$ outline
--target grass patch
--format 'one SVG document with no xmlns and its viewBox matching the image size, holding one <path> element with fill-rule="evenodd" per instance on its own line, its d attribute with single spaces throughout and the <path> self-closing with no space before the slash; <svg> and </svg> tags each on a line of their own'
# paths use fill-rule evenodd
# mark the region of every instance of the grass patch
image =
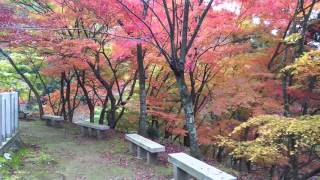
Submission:
<svg viewBox="0 0 320 180">
<path fill-rule="evenodd" d="M 171 169 L 165 166 L 147 165 L 144 161 L 136 159 L 135 157 L 128 153 L 128 145 L 123 138 L 123 134 L 111 131 L 107 133 L 107 138 L 100 140 L 90 137 L 84 137 L 80 136 L 79 128 L 75 125 L 67 123 L 64 124 L 64 129 L 54 128 L 46 126 L 43 121 L 33 121 L 31 122 L 21 122 L 20 126 L 21 138 L 25 144 L 30 144 L 29 151 L 22 159 L 22 164 L 11 175 L 11 179 L 39 179 L 43 180 L 60 179 L 93 179 L 97 180 L 112 179 L 134 179 L 138 178 L 147 179 L 167 179 L 172 174 Z M 68 131 L 65 136 L 65 129 Z"/>
<path fill-rule="evenodd" d="M 2 177 L 2 178 L 7 179 L 11 177 L 12 173 L 13 173 L 19 169 L 23 162 L 24 157 L 29 153 L 29 150 L 27 148 L 23 148 L 16 152 L 14 152 L 6 153 L 11 155 L 6 158 L 5 155 L 4 155 L 0 157 L 0 173 Z"/>
<path fill-rule="evenodd" d="M 36 175 L 47 174 L 45 173 L 49 167 L 51 167 L 56 164 L 56 163 L 52 157 L 44 152 L 30 148 L 21 148 L 20 150 L 14 153 L 12 153 L 11 159 L 6 159 L 4 156 L 0 157 L 0 162 L 1 166 L 0 171 L 1 176 L 4 180 L 8 180 L 23 179 L 25 176 L 30 174 L 33 169 Z"/>
</svg>

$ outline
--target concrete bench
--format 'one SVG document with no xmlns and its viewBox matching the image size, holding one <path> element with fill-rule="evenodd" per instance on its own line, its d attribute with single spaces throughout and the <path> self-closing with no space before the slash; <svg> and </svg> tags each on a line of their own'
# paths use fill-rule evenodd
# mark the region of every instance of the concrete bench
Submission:
<svg viewBox="0 0 320 180">
<path fill-rule="evenodd" d="M 174 170 L 174 180 L 188 180 L 192 178 L 195 178 L 201 180 L 236 180 L 237 178 L 233 176 L 211 166 L 195 158 L 184 153 L 172 153 L 174 154 L 169 154 L 168 161 L 173 164 Z"/>
<path fill-rule="evenodd" d="M 27 119 L 28 117 L 31 113 L 26 111 L 19 111 L 19 119 Z"/>
<path fill-rule="evenodd" d="M 61 116 L 49 115 L 43 115 L 42 118 L 44 120 L 46 120 L 46 124 L 49 126 L 58 127 L 62 127 L 62 123 L 64 120 L 65 119 Z"/>
<path fill-rule="evenodd" d="M 91 136 L 95 136 L 99 139 L 101 139 L 105 136 L 105 132 L 110 129 L 109 126 L 105 125 L 102 125 L 91 123 L 88 121 L 82 121 L 74 123 L 81 127 L 81 134 L 84 136 L 88 135 Z"/>
<path fill-rule="evenodd" d="M 135 154 L 137 154 L 137 157 L 141 159 L 147 158 L 147 164 L 156 163 L 157 157 L 159 152 L 163 152 L 165 151 L 165 147 L 162 145 L 141 136 L 137 134 L 126 134 L 124 138 L 130 142 L 129 147 L 130 153 Z"/>
</svg>

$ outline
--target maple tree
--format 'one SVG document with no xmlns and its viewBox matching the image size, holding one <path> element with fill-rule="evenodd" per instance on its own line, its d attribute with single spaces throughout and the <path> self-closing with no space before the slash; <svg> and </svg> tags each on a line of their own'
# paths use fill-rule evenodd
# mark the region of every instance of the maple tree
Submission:
<svg viewBox="0 0 320 180">
<path fill-rule="evenodd" d="M 175 77 L 179 91 L 182 105 L 184 110 L 186 126 L 190 143 L 191 151 L 194 156 L 200 157 L 200 153 L 197 141 L 197 135 L 195 123 L 194 104 L 192 95 L 189 91 L 185 76 L 185 72 L 191 70 L 194 62 L 196 62 L 199 55 L 203 55 L 207 51 L 213 48 L 211 42 L 209 43 L 209 47 L 203 48 L 198 53 L 198 48 L 192 48 L 194 43 L 198 40 L 198 43 L 201 43 L 200 39 L 204 40 L 209 39 L 210 33 L 206 34 L 206 33 L 201 34 L 202 38 L 196 38 L 203 31 L 200 31 L 202 25 L 204 25 L 209 22 L 208 18 L 212 17 L 211 22 L 215 19 L 211 8 L 210 8 L 214 1 L 212 0 L 206 3 L 186 0 L 186 1 L 182 3 L 174 2 L 170 4 L 165 1 L 162 1 L 162 6 L 158 6 L 153 4 L 147 5 L 150 12 L 146 18 L 141 18 L 141 11 L 136 7 L 143 7 L 144 1 L 132 2 L 128 2 L 118 1 L 128 13 L 126 14 L 130 17 L 124 24 L 132 28 L 134 23 L 141 30 L 142 28 L 144 34 L 147 34 L 146 39 L 151 38 L 151 41 L 159 51 L 171 69 Z M 231 13 L 225 13 L 226 16 L 235 16 Z M 146 36 L 139 33 L 138 37 L 143 36 L 142 39 Z M 209 31 L 210 27 L 210 25 L 206 32 L 215 32 L 213 31 Z M 192 52 L 195 54 L 192 60 Z M 211 28 L 214 30 L 215 27 Z"/>
<path fill-rule="evenodd" d="M 128 20 L 121 22 L 132 32 L 131 36 L 141 41 L 151 42 L 158 50 L 162 55 L 164 60 L 170 67 L 177 81 L 177 84 L 180 90 L 181 101 L 185 111 L 187 129 L 191 144 L 192 151 L 197 154 L 197 141 L 195 125 L 195 120 L 196 110 L 201 108 L 206 98 L 202 99 L 199 96 L 210 78 L 214 74 L 212 70 L 219 60 L 227 56 L 232 56 L 238 52 L 236 48 L 231 49 L 230 47 L 242 47 L 241 38 L 234 37 L 236 33 L 241 34 L 249 17 L 253 16 L 257 9 L 262 10 L 259 18 L 268 22 L 264 26 L 283 28 L 287 25 L 296 1 L 282 1 L 278 2 L 274 1 L 238 1 L 244 8 L 239 8 L 239 12 L 223 10 L 212 10 L 210 7 L 214 1 L 202 2 L 185 1 L 180 4 L 175 2 L 172 4 L 162 1 L 162 6 L 154 5 L 149 5 L 149 13 L 147 18 L 141 18 L 141 7 L 143 7 L 144 1 L 138 1 L 130 2 L 118 1 L 127 12 Z M 278 13 L 276 18 L 272 18 L 271 12 L 261 7 L 272 6 L 276 13 Z M 199 84 L 198 77 L 193 74 L 197 74 L 197 67 L 203 72 L 203 81 Z M 227 46 L 220 55 L 217 52 L 220 46 Z M 190 85 L 185 75 L 189 75 Z M 230 55 L 226 52 L 228 47 L 230 51 Z M 215 57 L 215 59 L 205 59 L 209 57 Z M 288 11 L 282 11 L 283 8 L 288 9 Z M 135 28 L 139 28 L 139 31 L 135 32 Z M 280 19 L 284 21 L 275 21 Z M 238 27 L 242 25 L 243 29 Z M 220 19 L 224 19 L 223 23 Z M 199 68 L 204 66 L 204 69 Z"/>
<path fill-rule="evenodd" d="M 306 48 L 305 43 L 307 37 L 308 23 L 311 18 L 311 14 L 316 6 L 317 0 L 313 0 L 311 1 L 297 1 L 293 12 L 286 28 L 283 33 L 283 36 L 281 40 L 278 44 L 272 57 L 268 65 L 269 70 L 276 67 L 286 66 L 293 62 L 297 58 L 301 56 Z M 290 116 L 290 105 L 293 102 L 290 102 L 291 96 L 289 90 L 292 83 L 292 77 L 288 74 L 284 74 L 282 77 L 282 88 L 284 111 L 284 116 Z M 308 102 L 304 102 L 303 114 L 306 114 L 307 110 Z M 276 60 L 280 60 L 280 63 L 274 65 Z"/>
<path fill-rule="evenodd" d="M 93 20 L 100 21 L 96 15 L 85 16 L 90 15 L 89 11 L 83 10 L 80 7 L 85 5 L 85 1 L 81 4 L 76 4 L 70 1 L 63 4 L 54 1 L 50 2 L 50 10 L 47 11 L 49 5 L 40 13 L 32 8 L 30 13 L 34 15 L 35 21 L 46 28 L 41 34 L 36 34 L 33 40 L 39 43 L 35 45 L 40 49 L 41 54 L 45 56 L 49 66 L 44 70 L 49 75 L 61 76 L 61 87 L 60 94 L 62 104 L 60 113 L 70 115 L 69 120 L 74 110 L 75 102 L 71 108 L 68 102 L 72 101 L 70 98 L 70 86 L 73 78 L 77 79 L 80 88 L 90 111 L 90 120 L 94 122 L 94 109 L 96 105 L 101 105 L 103 108 L 99 122 L 102 124 L 109 104 L 111 106 L 107 113 L 110 117 L 108 122 L 110 127 L 114 128 L 117 122 L 121 117 L 125 109 L 124 104 L 131 98 L 136 80 L 136 70 L 132 69 L 133 77 L 128 74 L 124 74 L 126 68 L 130 69 L 131 64 L 129 63 L 127 55 L 117 54 L 116 46 L 110 46 L 111 37 L 107 34 L 99 32 L 96 28 Z M 26 8 L 33 6 L 35 2 L 18 2 Z M 115 97 L 113 89 L 116 89 L 120 97 Z M 52 28 L 57 29 L 53 35 L 49 35 Z M 64 81 L 67 85 L 67 92 L 64 94 Z M 65 113 L 65 105 L 67 105 L 70 112 Z M 116 118 L 116 111 L 120 110 L 120 114 Z M 107 28 L 108 24 L 106 24 L 99 29 Z M 112 55 L 108 50 L 114 48 Z M 131 88 L 131 93 L 127 94 L 128 88 Z M 107 75 L 111 75 L 110 79 L 106 79 Z M 103 97 L 103 92 L 108 95 Z M 79 14 L 84 11 L 88 13 Z M 88 3 L 88 10 L 91 7 Z M 63 9 L 63 13 L 58 12 Z M 92 32 L 87 29 L 92 28 Z M 132 63 L 132 68 L 136 65 Z"/>
<path fill-rule="evenodd" d="M 17 29 L 11 27 L 14 26 L 18 24 L 24 24 L 26 20 L 26 19 L 19 15 L 14 12 L 13 7 L 7 4 L 6 4 L 2 1 L 0 1 L 0 11 L 1 9 L 0 16 L 1 16 L 0 23 L 0 27 L 4 28 L 5 29 L 1 34 L 0 38 L 0 42 L 2 42 L 0 48 L 0 54 L 4 56 L 5 58 L 26 83 L 36 97 L 39 109 L 40 116 L 44 115 L 40 94 L 37 89 L 33 84 L 32 82 L 17 65 L 7 52 L 4 51 L 2 46 L 4 45 L 6 48 L 7 44 L 16 44 L 20 41 L 18 39 L 14 41 L 10 41 L 10 38 L 16 34 L 21 33 L 23 37 L 23 35 L 25 35 L 24 31 Z"/>
</svg>

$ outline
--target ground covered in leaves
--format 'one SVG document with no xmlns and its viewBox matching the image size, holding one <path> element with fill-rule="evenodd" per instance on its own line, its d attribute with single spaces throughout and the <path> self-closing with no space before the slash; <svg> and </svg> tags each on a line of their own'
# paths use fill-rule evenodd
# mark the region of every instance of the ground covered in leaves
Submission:
<svg viewBox="0 0 320 180">
<path fill-rule="evenodd" d="M 123 134 L 115 132 L 109 132 L 107 138 L 99 141 L 93 138 L 85 137 L 81 137 L 79 130 L 76 126 L 68 124 L 64 125 L 64 128 L 56 129 L 58 128 L 47 127 L 43 121 L 33 121 L 29 122 L 21 121 L 20 126 L 21 139 L 25 143 L 26 147 L 21 150 L 21 161 L 10 170 L 10 179 L 39 179 L 43 180 L 66 179 L 89 180 L 112 179 L 169 179 L 172 175 L 172 168 L 168 165 L 162 162 L 157 165 L 148 165 L 142 160 L 136 158 L 128 153 L 128 145 L 124 139 Z"/>
</svg>

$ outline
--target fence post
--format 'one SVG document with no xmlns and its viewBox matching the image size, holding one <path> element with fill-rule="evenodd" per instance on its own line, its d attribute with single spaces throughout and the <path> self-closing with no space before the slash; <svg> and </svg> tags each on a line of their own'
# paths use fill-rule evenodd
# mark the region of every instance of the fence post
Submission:
<svg viewBox="0 0 320 180">
<path fill-rule="evenodd" d="M 9 93 L 3 93 L 3 96 L 5 100 L 4 102 L 5 108 L 5 113 L 4 111 L 5 117 L 5 124 L 6 134 L 6 138 L 12 137 L 11 136 L 11 113 L 10 98 L 11 100 L 10 95 Z"/>
<path fill-rule="evenodd" d="M 12 92 L 8 93 L 0 93 L 0 145 L 4 142 L 9 138 L 13 136 L 14 134 L 18 132 L 18 123 L 19 103 L 19 96 L 18 92 Z"/>
<path fill-rule="evenodd" d="M 11 133 L 13 133 L 17 132 L 17 128 L 18 112 L 18 105 L 17 101 L 18 103 L 17 97 L 18 99 L 17 92 L 13 92 L 10 94 L 11 100 L 11 110 L 10 115 L 11 119 L 10 117 L 11 123 Z"/>
<path fill-rule="evenodd" d="M 2 146 L 2 143 L 5 139 L 5 116 L 4 112 L 5 110 L 4 106 L 5 107 L 3 102 L 4 102 L 3 96 L 0 93 L 0 143 Z"/>
<path fill-rule="evenodd" d="M 15 133 L 19 132 L 18 131 L 19 125 L 19 93 L 17 92 L 13 93 L 15 94 L 15 102 L 14 100 L 15 104 L 15 124 L 14 122 L 15 126 Z"/>
<path fill-rule="evenodd" d="M 14 108 L 15 103 L 14 102 L 14 98 L 15 98 L 13 93 L 11 93 L 9 94 L 10 98 L 10 133 L 12 137 L 12 133 L 13 134 L 15 129 L 14 128 L 14 119 L 15 121 L 14 117 L 15 118 L 14 112 L 15 114 L 14 110 L 15 106 Z"/>
</svg>

